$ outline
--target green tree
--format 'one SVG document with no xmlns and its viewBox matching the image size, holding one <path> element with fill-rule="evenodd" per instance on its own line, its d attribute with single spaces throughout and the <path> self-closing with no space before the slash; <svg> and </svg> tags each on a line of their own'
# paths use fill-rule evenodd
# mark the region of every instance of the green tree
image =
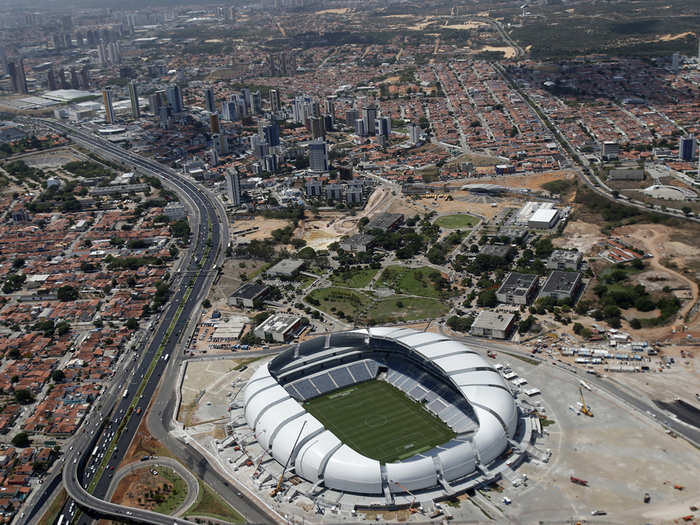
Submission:
<svg viewBox="0 0 700 525">
<path fill-rule="evenodd" d="M 64 380 L 65 379 L 65 375 L 63 371 L 59 369 L 57 369 L 52 372 L 51 376 L 55 383 L 56 382 L 60 382 Z"/>
<path fill-rule="evenodd" d="M 20 389 L 15 391 L 14 396 L 15 400 L 20 404 L 29 404 L 33 402 L 35 398 L 34 397 L 30 390 L 26 389 Z"/>
<path fill-rule="evenodd" d="M 14 446 L 20 448 L 24 448 L 30 446 L 30 441 L 28 433 L 23 431 L 24 432 L 20 432 L 13 437 L 11 441 Z"/>
<path fill-rule="evenodd" d="M 133 318 L 129 318 L 126 322 L 126 327 L 130 330 L 137 330 L 139 326 L 139 324 L 137 320 Z"/>
<path fill-rule="evenodd" d="M 79 296 L 78 290 L 72 286 L 67 285 L 60 287 L 57 291 L 57 299 L 63 302 L 68 302 L 75 301 Z"/>
</svg>

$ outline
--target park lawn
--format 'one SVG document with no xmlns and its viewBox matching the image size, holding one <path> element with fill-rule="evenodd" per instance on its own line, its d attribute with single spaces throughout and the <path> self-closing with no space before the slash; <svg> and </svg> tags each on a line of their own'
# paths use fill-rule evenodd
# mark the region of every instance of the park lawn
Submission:
<svg viewBox="0 0 700 525">
<path fill-rule="evenodd" d="M 184 517 L 197 516 L 219 519 L 233 523 L 245 523 L 245 519 L 224 500 L 207 485 L 200 481 L 199 482 L 200 487 L 197 499 L 190 509 L 188 509 Z"/>
<path fill-rule="evenodd" d="M 332 315 L 337 315 L 342 312 L 343 317 L 349 317 L 356 320 L 372 303 L 372 299 L 363 293 L 343 288 L 333 287 L 319 289 L 313 290 L 307 297 L 307 302 L 310 297 L 316 300 L 321 304 L 315 306 L 321 310 Z"/>
<path fill-rule="evenodd" d="M 471 228 L 479 222 L 480 218 L 466 214 L 454 214 L 452 215 L 447 215 L 439 217 L 435 220 L 434 224 L 445 229 L 458 229 Z"/>
<path fill-rule="evenodd" d="M 431 298 L 395 296 L 377 301 L 368 311 L 367 316 L 369 320 L 377 324 L 399 321 L 407 321 L 427 319 L 433 319 L 445 315 L 449 310 L 449 305 L 439 300 Z"/>
<path fill-rule="evenodd" d="M 398 293 L 436 298 L 441 298 L 441 292 L 436 286 L 430 276 L 440 275 L 439 271 L 429 267 L 413 268 L 407 268 L 395 265 L 384 269 L 376 285 L 377 288 L 382 287 L 390 288 L 394 290 Z"/>
<path fill-rule="evenodd" d="M 358 268 L 354 269 L 351 269 L 345 272 L 340 272 L 336 271 L 331 277 L 332 283 L 337 286 L 341 286 L 353 288 L 365 288 L 372 280 L 379 270 L 370 268 Z"/>
<path fill-rule="evenodd" d="M 446 424 L 423 408 L 420 404 L 410 399 L 401 391 L 384 381 L 372 380 L 334 391 L 305 403 L 305 408 L 342 441 L 359 453 L 384 463 L 401 460 L 431 449 L 454 438 L 455 434 Z"/>
</svg>

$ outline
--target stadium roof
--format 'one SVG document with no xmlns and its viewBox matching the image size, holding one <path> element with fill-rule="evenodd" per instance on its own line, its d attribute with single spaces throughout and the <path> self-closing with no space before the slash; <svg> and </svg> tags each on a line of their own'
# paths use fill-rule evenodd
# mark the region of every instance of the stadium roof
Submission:
<svg viewBox="0 0 700 525">
<path fill-rule="evenodd" d="M 474 473 L 478 464 L 487 465 L 501 455 L 516 432 L 518 418 L 514 398 L 500 374 L 477 353 L 461 343 L 436 334 L 395 327 L 377 327 L 369 329 L 323 336 L 294 345 L 257 369 L 244 389 L 245 417 L 261 446 L 281 464 L 289 464 L 299 476 L 313 483 L 321 482 L 329 489 L 362 494 L 381 495 L 386 489 L 395 493 L 436 487 L 440 478 L 449 483 Z M 294 398 L 281 383 L 286 373 L 297 380 L 355 358 L 367 358 L 392 352 L 396 354 L 411 353 L 410 359 L 440 373 L 446 386 L 461 394 L 473 411 L 478 427 L 432 449 L 404 460 L 385 463 L 386 477 L 382 478 L 382 467 L 379 461 L 360 454 L 327 429 Z"/>
</svg>

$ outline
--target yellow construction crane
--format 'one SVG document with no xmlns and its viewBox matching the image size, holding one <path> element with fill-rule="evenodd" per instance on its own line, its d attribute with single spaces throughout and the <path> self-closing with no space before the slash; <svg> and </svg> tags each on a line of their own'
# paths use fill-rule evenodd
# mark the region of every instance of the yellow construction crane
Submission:
<svg viewBox="0 0 700 525">
<path fill-rule="evenodd" d="M 579 385 L 579 391 L 581 399 L 581 407 L 580 412 L 590 417 L 593 417 L 594 415 L 592 411 L 589 406 L 587 406 L 585 401 L 581 387 Z"/>
<path fill-rule="evenodd" d="M 307 421 L 304 421 L 296 438 L 294 445 L 286 462 L 283 468 L 283 470 L 279 478 L 278 482 L 276 486 L 273 490 L 270 495 L 272 497 L 276 496 L 279 492 L 282 486 L 283 480 L 290 461 L 294 453 Z"/>
<path fill-rule="evenodd" d="M 390 482 L 395 484 L 410 495 L 413 498 L 409 506 L 409 513 L 412 514 L 418 512 L 418 509 L 414 507 L 416 500 L 416 496 L 409 490 L 400 483 L 396 481 L 390 480 Z"/>
</svg>

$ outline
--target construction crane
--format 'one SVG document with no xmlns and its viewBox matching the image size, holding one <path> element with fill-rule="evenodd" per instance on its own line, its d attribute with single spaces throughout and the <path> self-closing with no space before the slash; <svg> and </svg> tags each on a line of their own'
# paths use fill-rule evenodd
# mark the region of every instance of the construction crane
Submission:
<svg viewBox="0 0 700 525">
<path fill-rule="evenodd" d="M 391 483 L 393 483 L 399 487 L 413 498 L 409 506 L 409 513 L 412 514 L 418 512 L 418 509 L 414 507 L 416 500 L 416 496 L 409 490 L 400 483 L 397 481 L 390 480 Z"/>
<path fill-rule="evenodd" d="M 579 391 L 581 399 L 581 405 L 580 412 L 590 417 L 593 417 L 594 415 L 592 411 L 588 405 L 587 407 L 583 394 L 582 389 L 583 388 L 579 387 Z"/>
<path fill-rule="evenodd" d="M 298 443 L 307 422 L 308 421 L 304 421 L 296 438 L 294 445 L 286 462 L 283 469 L 276 486 L 273 490 L 270 495 L 272 497 L 276 496 L 279 492 L 282 486 L 283 479 L 290 462 Z"/>
</svg>

